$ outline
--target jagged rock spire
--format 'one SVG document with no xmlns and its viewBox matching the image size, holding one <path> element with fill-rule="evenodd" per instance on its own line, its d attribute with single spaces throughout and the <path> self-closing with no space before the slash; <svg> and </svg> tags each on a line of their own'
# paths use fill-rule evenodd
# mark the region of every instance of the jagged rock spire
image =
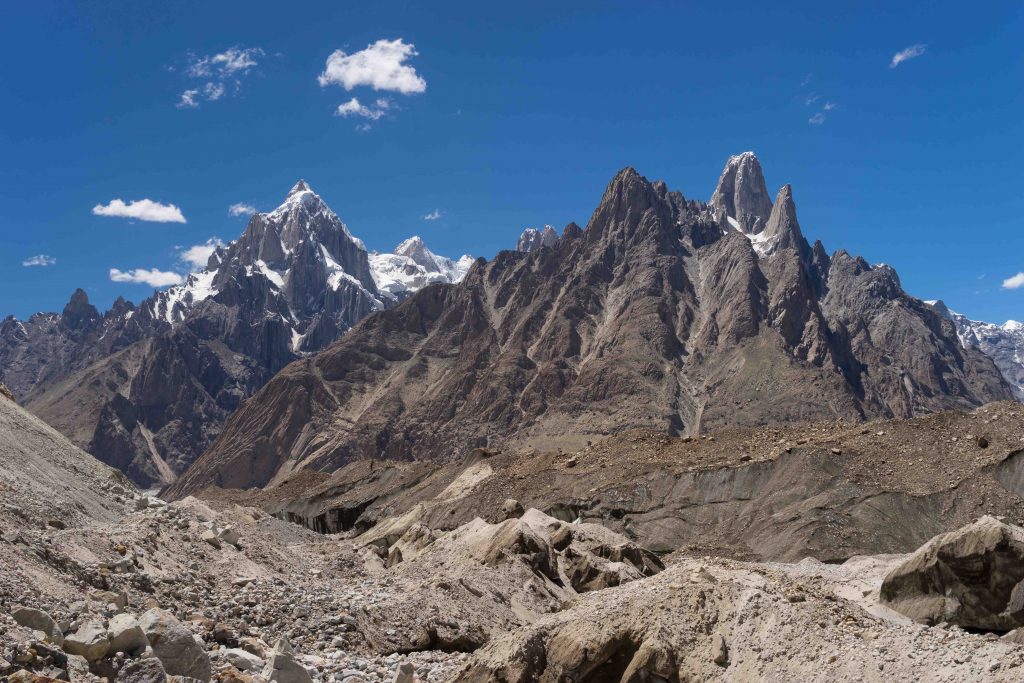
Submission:
<svg viewBox="0 0 1024 683">
<path fill-rule="evenodd" d="M 736 221 L 744 233 L 757 234 L 764 230 L 772 209 L 772 204 L 768 195 L 762 170 L 756 155 L 749 151 L 729 158 L 710 201 L 711 205 Z"/>
<path fill-rule="evenodd" d="M 791 185 L 787 184 L 780 189 L 764 231 L 765 237 L 772 240 L 774 249 L 793 248 L 803 251 L 806 243 L 804 239 L 797 220 L 795 204 L 793 200 Z"/>
<path fill-rule="evenodd" d="M 100 318 L 98 311 L 89 301 L 88 296 L 84 290 L 77 288 L 63 310 L 61 318 L 64 325 L 70 328 L 78 328 L 95 321 Z"/>
</svg>

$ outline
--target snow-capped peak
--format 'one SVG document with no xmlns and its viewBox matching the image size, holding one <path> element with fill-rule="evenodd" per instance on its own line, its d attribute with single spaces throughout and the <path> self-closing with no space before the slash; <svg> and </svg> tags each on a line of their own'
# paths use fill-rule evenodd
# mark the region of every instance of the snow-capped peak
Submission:
<svg viewBox="0 0 1024 683">
<path fill-rule="evenodd" d="M 369 255 L 371 273 L 379 290 L 399 300 L 428 285 L 440 283 L 455 283 L 461 281 L 475 260 L 472 256 L 464 255 L 455 262 L 450 258 L 433 254 L 419 236 L 413 236 L 399 244 L 392 253 L 373 253 Z"/>
<path fill-rule="evenodd" d="M 394 253 L 399 255 L 408 256 L 422 265 L 427 266 L 420 261 L 426 261 L 430 256 L 434 256 L 429 250 L 420 236 L 415 235 L 400 243 L 395 249 Z"/>
<path fill-rule="evenodd" d="M 951 320 L 955 325 L 960 342 L 965 348 L 972 347 L 978 348 L 992 359 L 1011 387 L 1019 400 L 1024 400 L 1024 324 L 1010 319 L 1002 325 L 972 320 L 961 314 L 951 310 L 941 301 L 925 301 L 941 315 Z"/>
<path fill-rule="evenodd" d="M 304 179 L 300 179 L 291 189 L 288 193 L 288 197 L 298 193 L 305 192 L 312 192 L 311 188 L 308 183 Z"/>
<path fill-rule="evenodd" d="M 300 179 L 291 189 L 282 204 L 272 211 L 263 215 L 270 222 L 276 224 L 286 223 L 278 229 L 282 234 L 282 243 L 285 250 L 290 250 L 305 237 L 301 232 L 308 232 L 308 229 L 319 230 L 322 223 L 316 219 L 321 218 L 327 222 L 329 228 L 339 230 L 361 250 L 366 251 L 365 243 L 350 232 L 347 226 L 311 188 L 306 181 Z M 290 223 L 302 224 L 307 230 L 296 230 Z M 299 216 L 300 212 L 305 215 Z"/>
</svg>

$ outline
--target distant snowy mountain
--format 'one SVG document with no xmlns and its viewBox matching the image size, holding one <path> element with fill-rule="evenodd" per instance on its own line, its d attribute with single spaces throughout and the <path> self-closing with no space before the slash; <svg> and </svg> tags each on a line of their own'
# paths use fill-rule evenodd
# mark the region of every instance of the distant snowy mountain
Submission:
<svg viewBox="0 0 1024 683">
<path fill-rule="evenodd" d="M 204 269 L 188 276 L 184 283 L 156 293 L 136 306 L 120 299 L 107 314 L 100 314 L 81 289 L 75 293 L 62 313 L 40 313 L 23 322 L 10 317 L 0 324 L 0 378 L 25 406 L 64 433 L 79 446 L 129 474 L 142 487 L 172 482 L 213 440 L 229 414 L 288 363 L 328 346 L 369 313 L 393 306 L 413 292 L 429 284 L 459 281 L 474 261 L 467 255 L 456 261 L 433 254 L 417 236 L 400 244 L 395 254 L 368 254 L 364 244 L 304 181 L 298 181 L 275 211 L 254 214 L 240 238 L 215 250 Z"/>
<path fill-rule="evenodd" d="M 554 248 L 562 238 L 574 239 L 582 235 L 582 229 L 575 222 L 571 222 L 564 227 L 561 237 L 552 225 L 545 225 L 543 229 L 529 228 L 524 229 L 517 241 L 516 252 L 528 253 L 545 247 Z"/>
<path fill-rule="evenodd" d="M 559 237 L 557 232 L 552 225 L 545 225 L 542 231 L 535 228 L 526 228 L 522 233 L 517 242 L 516 250 L 520 252 L 530 252 L 545 247 L 553 247 L 557 244 Z"/>
<path fill-rule="evenodd" d="M 461 281 L 475 260 L 471 255 L 463 255 L 457 260 L 435 254 L 429 250 L 420 236 L 413 236 L 398 245 L 393 253 L 380 253 L 374 252 L 369 255 L 371 272 L 376 285 L 381 294 L 399 301 L 428 285 L 440 283 L 455 283 Z"/>
<path fill-rule="evenodd" d="M 961 344 L 965 347 L 976 347 L 992 358 L 1013 390 L 1018 400 L 1024 401 L 1024 323 L 1010 320 L 1001 325 L 973 320 L 948 308 L 942 301 L 935 300 L 926 302 L 947 318 L 954 322 Z"/>
</svg>

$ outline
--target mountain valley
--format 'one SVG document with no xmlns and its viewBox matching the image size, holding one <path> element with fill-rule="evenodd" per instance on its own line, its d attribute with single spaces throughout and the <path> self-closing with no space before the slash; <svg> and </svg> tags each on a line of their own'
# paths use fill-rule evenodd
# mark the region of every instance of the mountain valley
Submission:
<svg viewBox="0 0 1024 683">
<path fill-rule="evenodd" d="M 120 300 L 102 315 L 78 289 L 62 312 L 0 323 L 0 674 L 16 683 L 330 683 L 814 681 L 1018 681 L 1024 662 L 1024 612 L 1018 606 L 1024 563 L 1024 439 L 1019 326 L 980 323 L 904 292 L 895 270 L 805 239 L 789 184 L 771 199 L 756 155 L 730 157 L 709 202 L 691 199 L 626 167 L 612 179 L 586 227 L 525 229 L 515 248 L 486 259 L 438 257 L 416 236 L 387 253 L 371 252 L 302 180 L 275 211 L 254 214 L 241 238 L 214 251 L 205 269 L 138 304 Z"/>
</svg>

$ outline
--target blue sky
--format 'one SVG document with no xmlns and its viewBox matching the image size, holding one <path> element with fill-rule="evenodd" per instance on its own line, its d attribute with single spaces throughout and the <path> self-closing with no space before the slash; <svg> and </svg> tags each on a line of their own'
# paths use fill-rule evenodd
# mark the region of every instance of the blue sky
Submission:
<svg viewBox="0 0 1024 683">
<path fill-rule="evenodd" d="M 749 149 L 758 152 L 772 193 L 791 182 L 806 236 L 895 267 L 910 294 L 941 299 L 971 317 L 990 320 L 1024 319 L 1024 289 L 1001 284 L 1024 269 L 1024 15 L 1020 2 L 948 3 L 617 3 L 227 2 L 34 2 L 6 5 L 0 28 L 0 251 L 0 315 L 60 309 L 78 285 L 103 309 L 119 294 L 137 302 L 152 292 L 149 285 L 110 281 L 110 268 L 182 272 L 181 248 L 239 235 L 247 218 L 228 214 L 237 202 L 269 211 L 298 178 L 305 178 L 370 249 L 388 250 L 410 234 L 421 234 L 436 253 L 490 255 L 513 245 L 523 227 L 586 221 L 614 173 L 628 164 L 693 198 L 708 199 L 727 156 Z M 116 199 L 174 205 L 186 222 L 154 222 L 92 213 Z M 915 45 L 917 55 L 892 66 L 894 55 Z M 21 265 L 39 255 L 56 260 L 52 265 Z"/>
</svg>

